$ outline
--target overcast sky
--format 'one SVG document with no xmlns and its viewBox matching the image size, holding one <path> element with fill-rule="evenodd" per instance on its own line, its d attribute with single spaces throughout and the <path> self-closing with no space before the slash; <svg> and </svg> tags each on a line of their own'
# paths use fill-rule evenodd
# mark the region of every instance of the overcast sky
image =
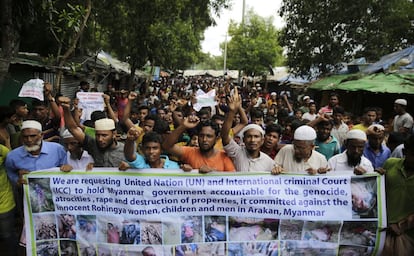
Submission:
<svg viewBox="0 0 414 256">
<path fill-rule="evenodd" d="M 225 41 L 225 35 L 229 24 L 231 19 L 237 21 L 235 22 L 240 23 L 242 19 L 242 12 L 243 0 L 232 0 L 232 6 L 230 10 L 225 10 L 221 13 L 220 18 L 216 18 L 217 26 L 211 27 L 206 30 L 204 35 L 205 39 L 202 43 L 202 51 L 217 56 L 222 54 L 219 47 L 220 43 Z M 263 17 L 268 17 L 272 16 L 274 19 L 274 23 L 275 27 L 280 29 L 283 25 L 283 20 L 278 15 L 278 11 L 281 5 L 281 0 L 245 0 L 245 12 L 252 7 L 256 14 Z"/>
</svg>

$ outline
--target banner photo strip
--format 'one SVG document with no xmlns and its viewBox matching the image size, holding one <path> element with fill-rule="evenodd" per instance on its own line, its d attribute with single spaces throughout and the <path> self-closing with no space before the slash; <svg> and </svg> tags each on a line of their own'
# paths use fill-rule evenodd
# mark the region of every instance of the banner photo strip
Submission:
<svg viewBox="0 0 414 256">
<path fill-rule="evenodd" d="M 300 255 L 304 253 L 328 255 L 380 255 L 386 234 L 380 230 L 386 226 L 385 198 L 383 177 L 375 175 L 362 176 L 334 175 L 323 176 L 251 174 L 216 174 L 202 175 L 190 173 L 170 173 L 157 169 L 121 172 L 114 170 L 98 168 L 92 172 L 74 171 L 67 173 L 56 171 L 36 171 L 27 175 L 28 184 L 24 186 L 24 199 L 27 247 L 27 255 L 166 255 Z"/>
</svg>

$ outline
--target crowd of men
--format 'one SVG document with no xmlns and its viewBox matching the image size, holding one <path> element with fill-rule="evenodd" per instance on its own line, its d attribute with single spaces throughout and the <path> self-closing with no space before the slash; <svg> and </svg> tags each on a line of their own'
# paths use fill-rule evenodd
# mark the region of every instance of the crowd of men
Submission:
<svg viewBox="0 0 414 256">
<path fill-rule="evenodd" d="M 375 106 L 364 109 L 363 116 L 355 117 L 344 109 L 337 94 L 331 93 L 327 106 L 318 106 L 307 94 L 296 100 L 286 92 L 267 92 L 258 84 L 244 84 L 237 86 L 225 80 L 195 77 L 190 79 L 164 79 L 130 91 L 123 89 L 116 92 L 110 85 L 103 95 L 106 110 L 92 112 L 91 117 L 84 121 L 76 98 L 53 95 L 51 85 L 46 83 L 44 87 L 45 101 L 33 100 L 29 109 L 26 102 L 17 98 L 12 100 L 8 106 L 0 106 L 0 180 L 1 184 L 0 215 L 0 238 L 10 255 L 15 255 L 15 232 L 9 232 L 15 228 L 15 211 L 21 209 L 21 186 L 26 183 L 23 175 L 31 171 L 60 167 L 61 171 L 69 172 L 73 169 L 89 171 L 96 167 L 117 167 L 120 171 L 153 168 L 180 169 L 186 172 L 196 170 L 200 173 L 221 172 L 268 172 L 275 175 L 283 173 L 299 173 L 317 175 L 335 171 L 349 171 L 349 175 L 361 175 L 375 171 L 386 176 L 387 204 L 393 206 L 388 208 L 389 235 L 407 234 L 414 240 L 414 207 L 410 199 L 414 191 L 414 151 L 413 118 L 407 111 L 408 102 L 404 99 L 393 99 L 395 116 L 392 120 L 382 120 L 382 109 Z M 197 98 L 195 94 L 198 89 L 207 92 L 214 90 L 216 103 L 196 110 Z M 81 82 L 79 91 L 87 92 L 91 89 L 87 82 Z"/>
</svg>

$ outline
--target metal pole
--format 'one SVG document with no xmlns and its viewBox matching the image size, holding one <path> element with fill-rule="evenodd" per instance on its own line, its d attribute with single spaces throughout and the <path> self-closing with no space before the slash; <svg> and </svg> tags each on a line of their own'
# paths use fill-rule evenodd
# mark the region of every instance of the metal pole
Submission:
<svg viewBox="0 0 414 256">
<path fill-rule="evenodd" d="M 223 76 L 226 72 L 227 67 L 226 69 L 227 54 L 227 31 L 225 35 L 225 39 L 224 54 L 224 58 L 223 56 L 224 61 L 223 72 Z"/>
</svg>

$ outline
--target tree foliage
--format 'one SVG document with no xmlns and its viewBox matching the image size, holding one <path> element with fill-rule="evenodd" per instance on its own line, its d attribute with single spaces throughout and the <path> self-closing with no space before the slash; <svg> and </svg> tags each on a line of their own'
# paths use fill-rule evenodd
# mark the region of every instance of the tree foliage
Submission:
<svg viewBox="0 0 414 256">
<path fill-rule="evenodd" d="M 34 22 L 21 15 L 17 17 L 18 21 L 30 28 L 26 30 L 14 30 L 22 37 L 20 50 L 39 53 L 44 56 L 57 57 L 64 57 L 68 47 L 76 46 L 74 53 L 81 53 L 96 52 L 102 49 L 131 64 L 131 73 L 149 61 L 153 64 L 174 70 L 183 69 L 193 64 L 200 56 L 201 43 L 205 29 L 215 23 L 212 14 L 218 15 L 221 10 L 228 7 L 230 0 L 178 0 L 174 1 L 164 0 L 120 0 L 116 1 L 108 0 L 94 1 L 90 11 L 91 15 L 87 24 L 83 23 L 89 1 L 73 0 L 69 1 L 57 0 L 29 0 L 33 2 Z M 2 0 L 10 6 L 16 2 L 26 2 L 22 0 Z M 8 33 L 2 36 L 5 42 L 10 41 L 12 34 Z M 2 32 L 6 30 L 2 28 Z"/>
<path fill-rule="evenodd" d="M 195 62 L 199 56 L 201 47 L 200 44 L 203 38 L 203 33 L 206 28 L 215 23 L 211 16 L 211 11 L 218 12 L 223 8 L 228 7 L 228 0 L 213 0 L 209 1 L 199 0 L 192 1 L 186 0 L 168 1 L 170 0 L 129 0 L 111 1 L 102 1 L 99 7 L 100 15 L 96 18 L 102 29 L 108 36 L 108 42 L 113 52 L 122 59 L 126 60 L 131 64 L 133 68 L 140 67 L 145 64 L 148 60 L 155 65 L 159 65 L 172 70 L 186 68 Z"/>
<path fill-rule="evenodd" d="M 381 56 L 414 43 L 414 31 L 411 23 L 414 19 L 414 6 L 411 0 L 372 0 L 360 1 L 352 0 L 348 1 L 332 0 L 284 0 L 279 14 L 286 20 L 286 27 L 282 30 L 281 43 L 287 50 L 287 64 L 293 72 L 304 75 L 310 75 L 313 71 L 318 75 L 329 73 L 340 68 L 339 63 L 349 61 L 357 57 L 365 57 L 371 61 L 376 61 Z"/>
<path fill-rule="evenodd" d="M 270 66 L 279 65 L 282 61 L 282 49 L 278 42 L 279 32 L 273 25 L 273 19 L 260 17 L 251 10 L 249 10 L 246 15 L 244 24 L 238 24 L 232 20 L 230 23 L 228 32 L 231 39 L 227 44 L 227 65 L 228 69 L 232 69 L 243 70 L 246 75 L 261 75 L 267 71 Z M 222 51 L 225 47 L 223 42 L 221 45 Z"/>
</svg>

